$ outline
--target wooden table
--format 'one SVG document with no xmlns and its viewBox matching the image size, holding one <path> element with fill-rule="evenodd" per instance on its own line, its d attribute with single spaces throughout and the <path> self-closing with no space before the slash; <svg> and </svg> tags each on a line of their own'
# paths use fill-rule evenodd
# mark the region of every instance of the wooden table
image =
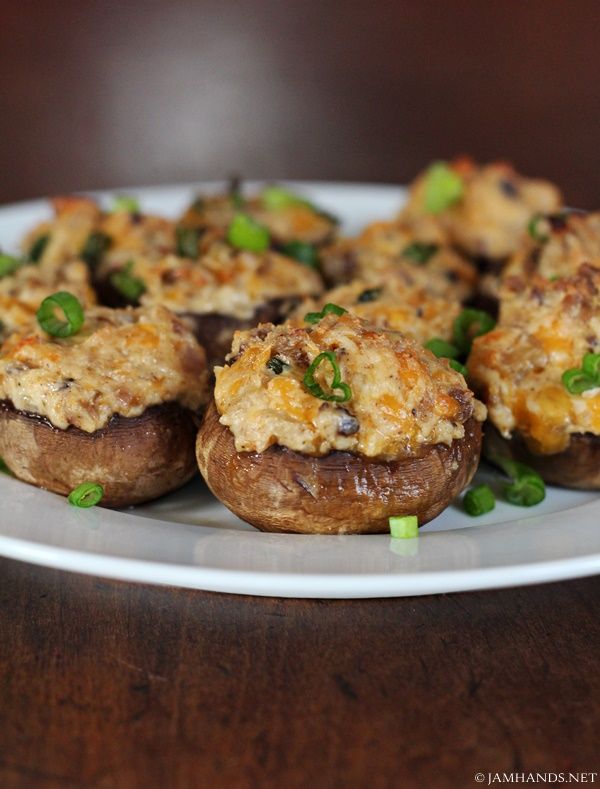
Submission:
<svg viewBox="0 0 600 789">
<path fill-rule="evenodd" d="M 475 772 L 598 771 L 600 715 L 599 635 L 600 578 L 502 591 L 366 601 L 303 601 L 242 597 L 112 582 L 1 560 L 0 575 L 0 786 L 8 787 L 145 787 L 473 787 Z"/>
</svg>

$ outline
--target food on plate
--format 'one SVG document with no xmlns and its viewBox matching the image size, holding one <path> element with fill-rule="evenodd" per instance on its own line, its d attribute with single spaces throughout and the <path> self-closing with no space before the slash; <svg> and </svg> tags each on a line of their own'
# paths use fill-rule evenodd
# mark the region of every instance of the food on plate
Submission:
<svg viewBox="0 0 600 789">
<path fill-rule="evenodd" d="M 583 263 L 573 275 L 552 279 L 536 275 L 526 279 L 510 277 L 502 289 L 499 321 L 495 329 L 474 340 L 468 363 L 469 381 L 488 408 L 489 423 L 486 427 L 486 453 L 493 459 L 512 459 L 526 464 L 537 471 L 546 482 L 567 487 L 600 489 L 600 314 L 600 268 Z"/>
<path fill-rule="evenodd" d="M 115 271 L 110 275 L 124 291 L 136 296 L 135 301 L 146 306 L 162 304 L 186 319 L 206 351 L 210 365 L 221 364 L 230 348 L 234 332 L 239 329 L 252 327 L 261 322 L 283 320 L 302 298 L 319 294 L 323 286 L 319 275 L 311 268 L 293 259 L 269 249 L 257 251 L 237 247 L 224 239 L 218 237 L 205 246 L 198 259 L 168 255 L 159 260 L 151 260 L 140 257 L 125 270 Z"/>
<path fill-rule="evenodd" d="M 103 487 L 103 505 L 125 506 L 153 499 L 183 485 L 195 472 L 194 443 L 199 414 L 208 397 L 208 374 L 204 352 L 183 322 L 163 306 L 117 310 L 101 307 L 84 308 L 69 292 L 60 292 L 43 301 L 37 315 L 37 324 L 12 334 L 0 350 L 0 455 L 17 478 L 66 496 L 85 482 Z"/>
<path fill-rule="evenodd" d="M 407 281 L 426 289 L 432 294 L 462 301 L 467 299 L 474 293 L 477 277 L 476 268 L 462 256 L 447 245 L 419 240 L 411 230 L 395 222 L 376 222 L 366 227 L 357 238 L 341 238 L 324 249 L 321 254 L 321 266 L 324 278 L 330 284 L 346 283 L 357 278 L 376 283 L 387 277 L 392 272 L 400 272 Z"/>
<path fill-rule="evenodd" d="M 460 303 L 431 293 L 425 288 L 415 284 L 409 272 L 402 270 L 395 270 L 375 284 L 362 280 L 356 280 L 328 291 L 318 299 L 307 300 L 300 305 L 294 314 L 296 320 L 302 321 L 307 312 L 318 312 L 328 303 L 339 305 L 361 318 L 370 322 L 379 328 L 401 331 L 407 336 L 424 345 L 433 338 L 441 338 L 448 341 L 452 340 L 454 323 L 462 309 Z"/>
<path fill-rule="evenodd" d="M 513 276 L 529 277 L 537 275 L 550 279 L 575 274 L 581 264 L 586 263 L 600 264 L 600 213 L 587 213 L 580 211 L 566 211 L 547 216 L 539 215 L 533 218 L 530 223 L 528 236 L 510 260 L 503 272 L 503 280 Z"/>
<path fill-rule="evenodd" d="M 216 369 L 215 395 L 198 434 L 197 453 L 200 470 L 214 494 L 237 515 L 262 530 L 313 533 L 352 533 L 389 531 L 389 516 L 416 515 L 420 526 L 440 513 L 471 479 L 478 463 L 485 407 L 474 398 L 461 375 L 420 345 L 398 332 L 381 330 L 334 305 L 315 320 L 302 326 L 268 324 L 236 335 L 227 366 Z"/>
<path fill-rule="evenodd" d="M 25 262 L 12 256 L 0 255 L 0 343 L 14 331 L 21 330 L 31 325 L 42 300 L 60 290 L 67 290 L 77 297 L 85 306 L 93 305 L 97 299 L 91 284 L 88 270 L 84 263 L 79 260 L 71 260 L 58 267 L 53 266 L 51 262 Z"/>
<path fill-rule="evenodd" d="M 197 197 L 180 218 L 180 226 L 204 232 L 208 230 L 226 230 L 239 212 L 243 212 L 268 230 L 272 244 L 287 254 L 308 254 L 310 245 L 316 248 L 333 239 L 337 226 L 337 219 L 305 198 L 280 185 L 274 184 L 265 187 L 256 195 L 244 197 L 240 182 L 234 180 L 230 186 L 229 194 Z"/>
</svg>

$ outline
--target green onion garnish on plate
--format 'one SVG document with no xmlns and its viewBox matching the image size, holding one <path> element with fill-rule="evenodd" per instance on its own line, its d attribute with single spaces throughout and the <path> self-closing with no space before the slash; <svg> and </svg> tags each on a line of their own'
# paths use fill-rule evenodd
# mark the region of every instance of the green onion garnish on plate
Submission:
<svg viewBox="0 0 600 789">
<path fill-rule="evenodd" d="M 414 242 L 405 247 L 402 253 L 402 257 L 406 258 L 417 264 L 426 264 L 432 256 L 438 251 L 439 245 L 432 243 Z"/>
<path fill-rule="evenodd" d="M 320 312 L 310 312 L 305 314 L 304 321 L 310 324 L 315 324 L 317 323 L 328 314 L 334 314 L 340 316 L 348 312 L 346 309 L 333 303 L 327 303 Z"/>
<path fill-rule="evenodd" d="M 11 274 L 19 268 L 22 262 L 17 258 L 11 255 L 0 253 L 0 278 Z"/>
<path fill-rule="evenodd" d="M 485 484 L 480 484 L 468 490 L 463 499 L 463 504 L 465 511 L 471 516 L 476 517 L 491 511 L 495 508 L 495 497 L 493 492 L 489 486 Z"/>
<path fill-rule="evenodd" d="M 319 256 L 316 247 L 312 244 L 296 240 L 281 245 L 281 250 L 284 254 L 312 268 L 317 268 L 319 263 Z"/>
<path fill-rule="evenodd" d="M 391 536 L 395 539 L 412 539 L 418 537 L 418 519 L 416 515 L 409 515 L 405 516 L 393 516 L 389 517 L 389 523 Z"/>
<path fill-rule="evenodd" d="M 429 168 L 425 176 L 424 191 L 424 205 L 426 212 L 434 214 L 440 213 L 453 205 L 462 198 L 464 191 L 464 184 L 460 175 L 453 170 L 444 162 L 435 162 Z"/>
<path fill-rule="evenodd" d="M 37 263 L 42 256 L 50 239 L 50 234 L 43 234 L 34 241 L 28 253 L 28 260 L 33 263 Z"/>
<path fill-rule="evenodd" d="M 471 348 L 472 342 L 475 337 L 482 336 L 490 331 L 495 327 L 496 323 L 493 317 L 484 311 L 471 308 L 466 308 L 458 315 L 454 321 L 453 328 L 453 343 L 461 354 L 468 354 Z"/>
<path fill-rule="evenodd" d="M 112 207 L 111 209 L 113 213 L 122 212 L 135 213 L 139 213 L 140 209 L 140 204 L 137 199 L 126 195 L 117 195 L 113 200 Z"/>
<path fill-rule="evenodd" d="M 86 482 L 81 484 L 68 495 L 68 500 L 71 505 L 81 508 L 89 508 L 96 505 L 102 500 L 104 493 L 104 488 L 98 483 Z"/>
<path fill-rule="evenodd" d="M 146 289 L 144 282 L 139 278 L 134 276 L 132 272 L 134 264 L 133 261 L 129 261 L 122 270 L 114 271 L 109 278 L 110 284 L 124 297 L 132 303 L 137 302 Z"/>
</svg>

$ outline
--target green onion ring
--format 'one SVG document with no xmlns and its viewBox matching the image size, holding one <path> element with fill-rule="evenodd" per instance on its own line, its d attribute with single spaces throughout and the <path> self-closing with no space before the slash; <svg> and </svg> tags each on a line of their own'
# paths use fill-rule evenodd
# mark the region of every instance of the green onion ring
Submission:
<svg viewBox="0 0 600 789">
<path fill-rule="evenodd" d="M 81 508 L 89 508 L 96 505 L 102 500 L 104 493 L 103 487 L 99 483 L 83 482 L 68 495 L 68 500 L 71 505 Z"/>
<path fill-rule="evenodd" d="M 352 392 L 349 386 L 345 383 L 341 381 L 341 372 L 335 354 L 331 351 L 324 351 L 317 356 L 310 365 L 303 378 L 303 383 L 306 389 L 314 396 L 325 401 L 340 402 L 340 403 L 349 401 L 352 397 Z M 326 360 L 329 362 L 333 370 L 333 379 L 330 386 L 332 391 L 338 390 L 342 393 L 340 395 L 328 394 L 323 390 L 319 383 L 315 381 L 314 376 L 317 369 L 321 363 Z"/>
<path fill-rule="evenodd" d="M 74 295 L 66 291 L 60 291 L 44 299 L 41 304 L 36 315 L 40 327 L 48 334 L 55 337 L 64 338 L 72 336 L 80 330 L 84 322 L 84 313 L 82 305 Z M 64 321 L 57 317 L 55 313 L 58 308 L 64 315 Z"/>
</svg>

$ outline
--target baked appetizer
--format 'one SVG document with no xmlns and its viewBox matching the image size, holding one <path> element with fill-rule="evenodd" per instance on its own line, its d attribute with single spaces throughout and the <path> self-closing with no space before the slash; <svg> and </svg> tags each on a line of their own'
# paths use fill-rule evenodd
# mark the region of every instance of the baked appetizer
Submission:
<svg viewBox="0 0 600 789">
<path fill-rule="evenodd" d="M 397 222 L 376 222 L 366 227 L 358 237 L 341 239 L 324 249 L 321 255 L 321 266 L 324 279 L 330 284 L 342 284 L 357 278 L 377 284 L 395 271 L 401 272 L 404 278 L 436 295 L 463 301 L 469 298 L 474 292 L 477 279 L 477 272 L 474 266 L 444 242 L 442 234 L 436 241 L 424 240 L 416 235 L 410 228 Z"/>
<path fill-rule="evenodd" d="M 229 227 L 238 212 L 243 212 L 269 231 L 273 245 L 292 257 L 299 255 L 305 257 L 317 248 L 332 239 L 337 229 L 337 219 L 311 202 L 281 186 L 275 184 L 267 186 L 255 196 L 245 197 L 242 193 L 241 183 L 234 179 L 230 185 L 229 194 L 197 197 L 180 219 L 179 224 L 182 228 L 193 228 L 203 232 L 216 229 L 223 231 Z"/>
<path fill-rule="evenodd" d="M 425 344 L 433 338 L 440 338 L 448 342 L 452 341 L 454 333 L 454 324 L 462 309 L 460 303 L 431 293 L 425 288 L 415 284 L 410 271 L 399 269 L 389 273 L 387 277 L 374 284 L 363 280 L 356 280 L 328 291 L 318 299 L 312 299 L 302 303 L 294 313 L 294 320 L 302 322 L 306 313 L 318 313 L 329 303 L 341 306 L 350 312 L 380 328 L 400 331 L 421 344 Z"/>
<path fill-rule="evenodd" d="M 486 452 L 491 459 L 508 458 L 522 462 L 536 470 L 546 482 L 567 487 L 590 489 L 600 489 L 600 332 L 600 269 L 584 263 L 574 275 L 552 280 L 537 275 L 527 281 L 514 277 L 507 282 L 502 292 L 499 322 L 495 329 L 475 339 L 468 362 L 469 382 L 488 406 L 489 424 L 486 428 Z"/>
<path fill-rule="evenodd" d="M 537 275 L 551 279 L 575 274 L 582 263 L 600 264 L 600 213 L 588 213 L 580 211 L 564 211 L 558 214 L 534 217 L 530 222 L 528 238 L 524 240 L 520 248 L 510 260 L 503 273 L 504 279 L 516 276 L 527 278 Z"/>
<path fill-rule="evenodd" d="M 221 364 L 230 349 L 234 331 L 254 326 L 261 322 L 283 320 L 302 298 L 319 294 L 323 286 L 318 273 L 309 266 L 269 249 L 261 227 L 244 215 L 239 214 L 234 222 L 235 233 L 230 233 L 230 241 L 210 230 L 196 250 L 199 257 L 183 257 L 172 254 L 157 260 L 141 257 L 129 260 L 125 268 L 113 269 L 108 278 L 133 302 L 148 306 L 161 303 L 185 318 L 207 352 L 209 365 Z"/>
<path fill-rule="evenodd" d="M 197 454 L 200 470 L 213 493 L 235 514 L 261 530 L 308 533 L 360 533 L 389 531 L 389 516 L 416 516 L 421 525 L 438 515 L 471 479 L 478 463 L 485 410 L 465 384 L 464 378 L 427 350 L 398 332 L 383 331 L 337 307 L 312 318 L 304 327 L 266 325 L 236 334 L 228 365 L 216 370 L 215 400 L 207 410 L 198 437 Z"/>
<path fill-rule="evenodd" d="M 194 443 L 199 411 L 208 398 L 208 376 L 204 352 L 182 322 L 164 307 L 116 310 L 94 306 L 84 312 L 78 300 L 67 292 L 58 292 L 43 302 L 38 312 L 39 325 L 11 335 L 0 351 L 0 455 L 17 478 L 58 493 L 67 494 L 86 482 L 102 488 L 104 505 L 119 507 L 144 502 L 174 490 L 191 478 L 195 471 Z"/>
</svg>

